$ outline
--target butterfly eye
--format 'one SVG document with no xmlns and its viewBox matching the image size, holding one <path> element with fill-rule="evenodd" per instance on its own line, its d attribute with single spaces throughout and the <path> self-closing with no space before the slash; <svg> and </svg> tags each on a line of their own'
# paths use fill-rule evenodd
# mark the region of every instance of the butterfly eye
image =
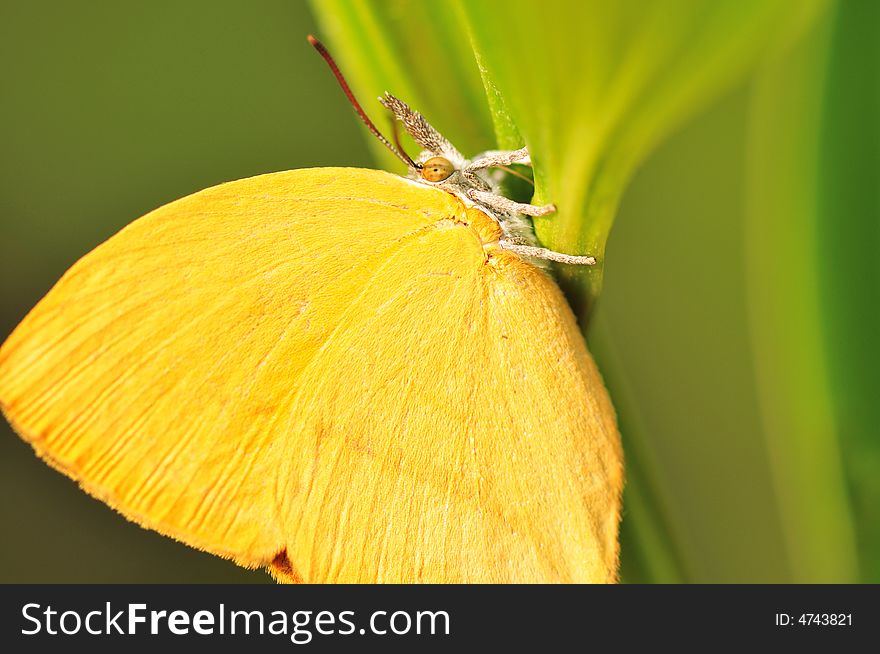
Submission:
<svg viewBox="0 0 880 654">
<path fill-rule="evenodd" d="M 455 170 L 452 163 L 446 158 L 437 156 L 429 159 L 422 164 L 421 173 L 422 177 L 427 181 L 432 182 L 438 182 L 443 181 L 450 177 Z"/>
</svg>

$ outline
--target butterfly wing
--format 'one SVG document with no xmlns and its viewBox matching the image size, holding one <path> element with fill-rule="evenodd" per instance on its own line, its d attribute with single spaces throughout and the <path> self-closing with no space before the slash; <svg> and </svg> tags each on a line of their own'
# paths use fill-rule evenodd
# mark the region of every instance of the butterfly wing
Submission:
<svg viewBox="0 0 880 654">
<path fill-rule="evenodd" d="M 541 270 L 504 251 L 495 250 L 489 260 L 469 229 L 434 229 L 414 235 L 382 264 L 381 282 L 370 286 L 347 308 L 340 327 L 303 373 L 292 428 L 312 456 L 295 458 L 284 497 L 288 556 L 306 580 L 339 582 L 608 582 L 616 580 L 619 495 L 622 483 L 621 457 L 615 418 L 603 384 L 558 287 Z"/>
<path fill-rule="evenodd" d="M 486 266 L 486 255 L 474 231 L 457 222 L 467 211 L 455 197 L 383 173 L 352 169 L 315 169 L 262 176 L 215 187 L 155 210 L 76 263 L 0 348 L 0 404 L 17 431 L 49 462 L 129 518 L 197 547 L 251 566 L 270 565 L 279 578 L 315 581 L 607 580 L 614 570 L 619 460 L 611 406 L 558 289 L 539 270 L 506 255 L 492 259 L 508 266 Z"/>
<path fill-rule="evenodd" d="M 277 501 L 286 446 L 276 426 L 296 386 L 296 377 L 332 331 L 339 307 L 350 302 L 399 238 L 432 222 L 434 212 L 447 212 L 444 197 L 404 183 L 392 175 L 363 170 L 319 169 L 273 174 L 221 185 L 169 204 L 136 221 L 74 265 L 19 326 L 0 350 L 0 402 L 13 425 L 48 461 L 133 520 L 191 544 L 249 565 L 259 565 L 283 547 Z M 369 189 L 367 199 L 352 196 Z M 408 208 L 422 205 L 423 214 Z"/>
</svg>

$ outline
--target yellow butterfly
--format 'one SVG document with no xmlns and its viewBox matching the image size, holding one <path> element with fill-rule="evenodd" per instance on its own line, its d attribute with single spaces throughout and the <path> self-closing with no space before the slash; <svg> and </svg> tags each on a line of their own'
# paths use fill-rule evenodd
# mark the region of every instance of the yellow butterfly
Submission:
<svg viewBox="0 0 880 654">
<path fill-rule="evenodd" d="M 326 50 L 314 40 L 367 125 L 410 169 L 409 179 L 369 169 L 330 168 L 287 171 L 221 184 L 162 207 L 137 220 L 77 262 L 21 323 L 0 349 L 0 405 L 13 427 L 45 460 L 132 521 L 247 567 L 266 566 L 279 581 L 336 582 L 615 582 L 622 459 L 613 407 L 571 312 L 555 283 L 536 260 L 590 263 L 594 260 L 541 249 L 521 214 L 538 215 L 554 210 L 503 199 L 487 168 L 528 161 L 528 151 L 491 152 L 469 162 L 416 112 L 388 93 L 382 100 L 424 150 L 415 161 L 383 137 L 364 114 Z"/>
</svg>

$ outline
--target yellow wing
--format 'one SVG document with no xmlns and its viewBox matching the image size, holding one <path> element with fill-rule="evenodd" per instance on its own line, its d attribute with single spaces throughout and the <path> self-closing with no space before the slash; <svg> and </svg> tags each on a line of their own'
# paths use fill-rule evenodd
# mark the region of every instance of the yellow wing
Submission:
<svg viewBox="0 0 880 654">
<path fill-rule="evenodd" d="M 0 404 L 15 428 L 46 460 L 135 522 L 247 566 L 268 565 L 280 579 L 314 581 L 611 581 L 616 576 L 616 537 L 621 467 L 613 409 L 557 286 L 538 269 L 485 243 L 485 217 L 448 194 L 383 173 L 356 169 L 315 169 L 267 175 L 215 187 L 165 206 L 137 221 L 78 262 L 28 316 L 0 349 Z"/>
</svg>

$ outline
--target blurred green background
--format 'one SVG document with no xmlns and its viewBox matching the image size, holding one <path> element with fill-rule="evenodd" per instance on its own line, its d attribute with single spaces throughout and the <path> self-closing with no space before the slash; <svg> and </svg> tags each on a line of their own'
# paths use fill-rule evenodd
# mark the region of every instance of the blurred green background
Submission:
<svg viewBox="0 0 880 654">
<path fill-rule="evenodd" d="M 722 17 L 717 26 L 763 24 L 746 35 L 680 102 L 667 102 L 668 116 L 639 141 L 642 151 L 622 156 L 604 269 L 604 288 L 588 322 L 588 342 L 602 368 L 618 411 L 626 449 L 628 478 L 621 540 L 623 579 L 632 582 L 880 582 L 880 255 L 880 54 L 876 34 L 880 2 L 833 2 L 783 30 L 785 2 L 774 20 L 746 13 Z M 304 1 L 203 2 L 2 3 L 0 11 L 0 330 L 6 335 L 74 261 L 128 222 L 162 204 L 210 185 L 265 172 L 309 166 L 375 166 L 369 144 L 329 73 L 303 37 L 328 32 L 372 115 L 381 117 L 370 72 L 357 70 L 383 33 L 370 26 L 371 3 L 315 2 L 321 27 Z M 0 429 L 0 582 L 269 582 L 265 573 L 248 571 L 132 525 L 43 464 L 4 424 Z M 517 133 L 500 125 L 497 98 L 491 111 L 475 101 L 482 82 L 460 50 L 437 50 L 422 43 L 403 44 L 381 70 L 407 87 L 406 69 L 425 65 L 423 54 L 441 52 L 435 74 L 420 77 L 426 95 L 418 107 L 467 147 L 486 147 Z M 452 17 L 416 16 L 440 38 L 466 22 L 500 86 L 513 82 L 469 3 L 452 3 Z M 676 61 L 709 61 L 718 39 L 699 39 L 694 33 L 682 35 Z M 635 14 L 617 24 L 621 44 L 657 26 L 657 16 Z M 567 244 L 603 247 L 611 219 L 598 217 Z M 535 144 L 544 143 L 540 128 L 529 129 L 528 107 L 508 93 L 510 115 Z M 563 279 L 581 314 L 577 289 L 587 289 L 591 308 L 602 279 Z M 554 176 L 551 151 L 544 151 L 549 188 L 568 197 L 577 194 Z M 583 124 L 582 106 L 563 105 L 559 130 Z M 645 83 L 629 102 L 651 108 L 662 87 Z M 404 23 L 413 5 L 393 1 L 386 8 Z M 565 243 L 565 234 L 539 224 L 542 239 Z M 684 9 L 661 24 L 671 35 Z M 387 88 L 409 100 L 406 88 Z M 578 19 L 567 27 L 577 37 Z"/>
</svg>

